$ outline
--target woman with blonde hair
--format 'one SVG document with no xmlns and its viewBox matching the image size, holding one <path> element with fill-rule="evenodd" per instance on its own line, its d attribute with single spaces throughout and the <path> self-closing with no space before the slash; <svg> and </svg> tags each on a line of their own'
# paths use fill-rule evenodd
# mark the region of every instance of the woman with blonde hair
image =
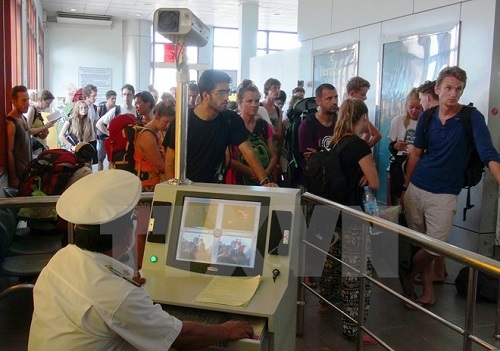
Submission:
<svg viewBox="0 0 500 351">
<path fill-rule="evenodd" d="M 406 113 L 392 119 L 390 129 L 389 137 L 391 141 L 389 145 L 389 150 L 392 155 L 390 160 L 389 173 L 389 195 L 390 205 L 398 205 L 405 180 L 405 174 L 406 162 L 409 156 L 415 137 L 415 132 L 418 118 L 423 109 L 420 103 L 419 95 L 417 88 L 413 88 L 406 97 L 405 106 Z"/>
<path fill-rule="evenodd" d="M 71 117 L 65 122 L 58 135 L 60 141 L 63 146 L 69 150 L 74 151 L 78 143 L 84 141 L 90 144 L 96 149 L 96 140 L 96 131 L 93 123 L 88 114 L 89 107 L 85 101 L 81 100 L 76 102 L 71 114 Z M 93 160 L 93 164 L 97 164 L 97 153 L 95 153 Z"/>
<path fill-rule="evenodd" d="M 332 184 L 332 180 L 328 176 L 336 172 L 330 167 L 334 167 L 333 163 L 326 162 L 326 197 L 332 200 L 348 206 L 362 207 L 362 187 L 367 186 L 372 189 L 379 189 L 379 178 L 369 145 L 358 136 L 368 125 L 368 110 L 364 102 L 358 99 L 346 99 L 339 109 L 339 116 L 331 142 L 331 152 L 337 153 L 345 180 L 342 184 Z M 358 319 L 360 284 L 359 275 L 348 269 L 343 270 L 342 265 L 327 255 L 320 281 L 320 294 L 332 304 L 340 303 L 344 312 L 354 320 Z M 360 269 L 360 263 L 364 260 L 361 256 L 362 234 L 363 223 L 350 216 L 341 213 L 339 219 L 335 225 L 335 234 L 329 249 L 329 254 L 344 261 L 352 267 Z M 347 338 L 354 338 L 357 334 L 357 324 L 343 316 L 343 335 Z M 365 286 L 365 305 L 364 318 L 367 318 L 371 288 L 368 281 Z M 330 305 L 321 300 L 318 313 L 328 313 L 331 309 Z M 368 344 L 373 344 L 377 342 L 368 335 L 363 335 L 363 343 Z M 372 267 L 368 254 L 366 272 L 371 275 Z"/>
<path fill-rule="evenodd" d="M 46 139 L 49 133 L 49 129 L 56 123 L 56 120 L 45 123 L 43 118 L 41 112 L 49 107 L 55 99 L 52 93 L 47 90 L 42 90 L 39 94 L 35 94 L 33 101 L 28 109 L 26 115 L 28 128 L 32 138 L 31 142 L 32 148 L 33 158 L 43 151 L 49 149 Z"/>
</svg>

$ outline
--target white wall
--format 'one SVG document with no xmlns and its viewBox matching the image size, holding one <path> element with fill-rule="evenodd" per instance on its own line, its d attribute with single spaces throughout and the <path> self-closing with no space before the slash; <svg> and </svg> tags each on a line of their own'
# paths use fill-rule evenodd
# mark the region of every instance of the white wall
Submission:
<svg viewBox="0 0 500 351">
<path fill-rule="evenodd" d="M 300 49 L 293 49 L 291 50 L 283 51 L 261 56 L 257 56 L 250 59 L 250 77 L 242 77 L 242 79 L 250 79 L 254 81 L 263 96 L 263 89 L 265 81 L 269 78 L 277 78 L 281 83 L 281 88 L 287 95 L 287 101 L 284 108 L 288 106 L 292 90 L 297 86 L 297 81 L 302 79 L 299 74 L 299 59 Z"/>
<path fill-rule="evenodd" d="M 49 90 L 57 97 L 63 97 L 67 95 L 67 85 L 72 84 L 78 87 L 78 67 L 112 68 L 112 89 L 118 92 L 123 84 L 123 62 L 122 25 L 121 21 L 114 21 L 111 28 L 105 28 L 49 23 L 45 29 L 45 84 L 44 88 Z"/>
</svg>

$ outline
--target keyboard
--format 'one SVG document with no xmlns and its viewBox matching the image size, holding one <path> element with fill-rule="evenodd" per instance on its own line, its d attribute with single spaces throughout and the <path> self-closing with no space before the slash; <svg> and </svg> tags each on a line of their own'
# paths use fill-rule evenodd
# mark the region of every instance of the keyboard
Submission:
<svg viewBox="0 0 500 351">
<path fill-rule="evenodd" d="M 220 324 L 225 322 L 231 319 L 231 315 L 226 313 L 207 310 L 186 307 L 166 305 L 162 305 L 163 310 L 182 321 L 190 321 L 202 323 L 207 324 Z"/>
<path fill-rule="evenodd" d="M 261 351 L 268 348 L 266 337 L 267 333 L 267 318 L 248 316 L 193 308 L 168 305 L 162 305 L 163 310 L 182 321 L 190 321 L 207 324 L 220 324 L 230 320 L 244 320 L 250 323 L 254 330 L 254 336 L 250 339 L 243 339 L 232 342 L 224 341 L 205 349 L 212 351 Z"/>
</svg>

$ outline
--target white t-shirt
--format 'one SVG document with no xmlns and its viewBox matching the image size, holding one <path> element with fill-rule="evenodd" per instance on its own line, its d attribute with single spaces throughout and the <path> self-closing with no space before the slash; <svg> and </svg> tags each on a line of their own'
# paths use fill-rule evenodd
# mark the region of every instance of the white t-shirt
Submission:
<svg viewBox="0 0 500 351">
<path fill-rule="evenodd" d="M 93 122 L 95 124 L 99 118 L 99 116 L 96 110 L 96 105 L 94 104 L 90 104 L 88 108 L 88 114 L 89 120 Z"/>
<path fill-rule="evenodd" d="M 268 113 L 264 106 L 259 106 L 257 114 L 257 117 L 262 119 L 269 123 L 270 124 L 272 124 Z"/>
<path fill-rule="evenodd" d="M 100 119 L 104 125 L 110 126 L 109 125 L 111 121 L 115 116 L 116 111 L 116 107 L 113 107 L 113 108 L 106 112 Z M 121 105 L 120 108 L 120 114 L 129 113 L 136 115 L 136 111 L 134 106 L 133 106 L 129 108 L 125 105 Z"/>
<path fill-rule="evenodd" d="M 182 325 L 181 321 L 163 311 L 160 305 L 156 305 L 142 288 L 136 286 L 108 270 L 105 265 L 111 265 L 118 271 L 130 276 L 133 272 L 129 267 L 106 255 L 83 250 L 73 245 L 68 245 L 56 253 L 41 273 L 34 288 L 34 311 L 31 325 L 28 350 L 100 350 L 104 351 L 133 350 L 168 350 L 181 331 Z"/>
<path fill-rule="evenodd" d="M 404 127 L 404 121 L 405 117 L 404 115 L 398 116 L 394 118 L 391 122 L 389 137 L 391 141 L 396 141 L 400 140 L 404 141 L 409 145 L 413 145 L 415 138 L 415 134 L 417 122 L 416 120 L 410 120 L 408 127 Z M 398 152 L 398 155 L 408 155 L 408 147 L 407 150 Z"/>
</svg>

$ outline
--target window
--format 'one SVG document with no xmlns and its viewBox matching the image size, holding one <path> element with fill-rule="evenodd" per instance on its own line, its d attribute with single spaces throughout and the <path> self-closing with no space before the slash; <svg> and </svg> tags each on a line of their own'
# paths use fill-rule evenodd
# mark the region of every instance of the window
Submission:
<svg viewBox="0 0 500 351">
<path fill-rule="evenodd" d="M 223 28 L 215 27 L 213 32 L 214 38 L 214 68 L 218 69 L 229 70 L 239 69 L 239 47 L 240 45 L 239 30 L 234 28 Z M 301 46 L 296 33 L 290 32 L 258 31 L 257 36 L 257 57 L 271 53 L 298 47 Z"/>
<path fill-rule="evenodd" d="M 301 46 L 296 33 L 288 32 L 264 31 L 259 31 L 258 34 L 257 41 L 258 55 L 267 54 L 280 51 L 285 50 L 296 48 Z"/>
<path fill-rule="evenodd" d="M 230 28 L 219 28 L 215 27 L 213 32 L 214 38 L 214 48 L 213 53 L 214 57 L 213 64 L 213 68 L 224 70 L 237 70 L 239 67 L 239 33 L 238 29 Z"/>
<path fill-rule="evenodd" d="M 27 22 L 26 20 L 27 29 L 26 27 L 27 39 L 27 87 L 31 89 L 37 89 L 37 37 L 36 33 L 37 29 L 36 12 L 34 4 L 32 0 L 28 0 L 26 3 L 27 7 Z"/>
<path fill-rule="evenodd" d="M 177 86 L 177 70 L 175 66 L 175 60 L 172 60 L 175 56 L 177 52 L 175 48 L 170 45 L 171 41 L 166 38 L 152 29 L 152 35 L 153 39 L 152 48 L 152 55 L 153 61 L 152 78 L 155 88 L 159 91 L 160 95 L 164 92 L 169 92 L 170 88 Z M 198 63 L 198 47 L 187 47 L 186 50 L 189 65 Z M 189 70 L 191 80 L 197 80 L 197 71 L 193 69 Z"/>
</svg>

